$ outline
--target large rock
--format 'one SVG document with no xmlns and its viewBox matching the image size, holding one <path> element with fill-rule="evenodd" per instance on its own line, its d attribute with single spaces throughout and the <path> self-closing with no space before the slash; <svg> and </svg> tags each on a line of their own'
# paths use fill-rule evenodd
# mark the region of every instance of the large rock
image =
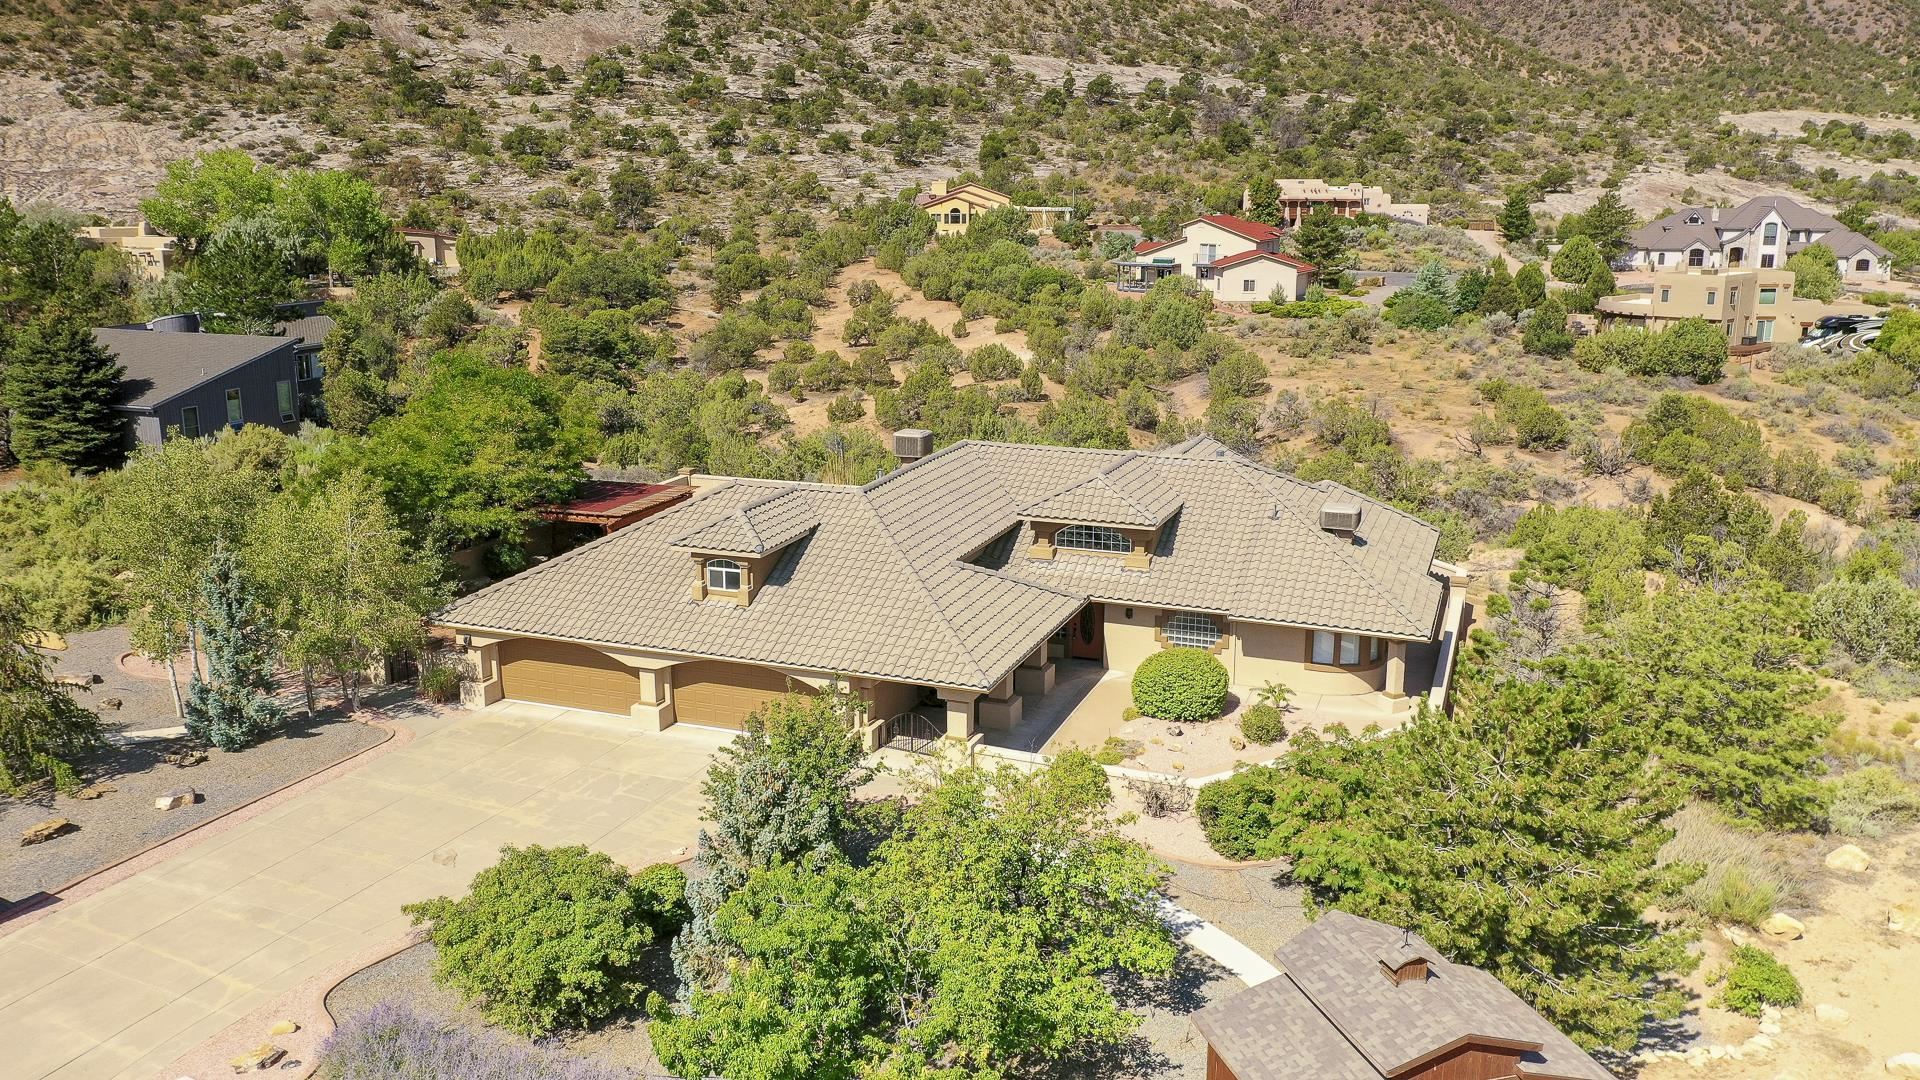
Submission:
<svg viewBox="0 0 1920 1080">
<path fill-rule="evenodd" d="M 1827 1003 L 1819 1003 L 1814 1008 L 1815 1017 L 1822 1022 L 1836 1024 L 1846 1023 L 1851 1015 L 1842 1007 Z"/>
<path fill-rule="evenodd" d="M 1887 1058 L 1885 1065 L 1886 1072 L 1896 1077 L 1920 1077 L 1920 1053 L 1912 1052 L 1906 1052 Z"/>
<path fill-rule="evenodd" d="M 286 1051 L 269 1042 L 261 1045 L 232 1059 L 229 1064 L 235 1073 L 242 1073 L 270 1068 L 285 1056 Z"/>
<path fill-rule="evenodd" d="M 1768 917 L 1759 927 L 1762 934 L 1776 941 L 1790 941 L 1797 940 L 1804 936 L 1805 930 L 1804 924 L 1798 920 L 1783 913 L 1776 912 Z"/>
<path fill-rule="evenodd" d="M 1908 902 L 1900 902 L 1894 904 L 1889 908 L 1886 925 L 1889 930 L 1915 936 L 1920 936 L 1920 904 Z"/>
<path fill-rule="evenodd" d="M 155 798 L 154 804 L 156 809 L 168 811 L 197 803 L 201 797 L 200 793 L 196 790 L 191 788 L 183 788 L 169 791 Z"/>
<path fill-rule="evenodd" d="M 116 786 L 111 784 L 102 782 L 89 785 L 76 790 L 72 797 L 79 800 L 96 800 L 118 790 Z"/>
<path fill-rule="evenodd" d="M 297 1022 L 282 1019 L 271 1026 L 268 1033 L 273 1036 L 281 1036 L 295 1033 L 300 1030 L 300 1026 Z"/>
<path fill-rule="evenodd" d="M 1851 872 L 1865 872 L 1871 867 L 1871 859 L 1864 850 L 1853 844 L 1845 844 L 1829 853 L 1824 860 L 1827 868 Z"/>
<path fill-rule="evenodd" d="M 62 818 L 56 818 L 43 821 L 24 830 L 20 842 L 22 847 L 43 843 L 62 835 L 79 830 L 79 826 L 70 820 Z"/>
</svg>

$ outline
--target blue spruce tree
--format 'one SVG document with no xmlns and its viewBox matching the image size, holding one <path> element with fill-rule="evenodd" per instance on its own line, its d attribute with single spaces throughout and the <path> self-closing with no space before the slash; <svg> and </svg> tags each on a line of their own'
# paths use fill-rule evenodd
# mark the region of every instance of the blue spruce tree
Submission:
<svg viewBox="0 0 1920 1080">
<path fill-rule="evenodd" d="M 252 746 L 284 721 L 284 708 L 274 699 L 271 628 L 252 596 L 232 554 L 221 547 L 215 551 L 202 579 L 202 596 L 205 610 L 201 631 L 207 658 L 207 677 L 193 673 L 185 706 L 185 725 L 191 737 L 230 752 Z"/>
</svg>

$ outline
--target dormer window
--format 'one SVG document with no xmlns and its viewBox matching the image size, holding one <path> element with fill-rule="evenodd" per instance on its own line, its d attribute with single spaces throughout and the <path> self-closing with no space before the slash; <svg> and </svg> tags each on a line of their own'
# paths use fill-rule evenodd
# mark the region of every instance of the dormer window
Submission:
<svg viewBox="0 0 1920 1080">
<path fill-rule="evenodd" d="M 705 564 L 705 577 L 707 589 L 715 591 L 738 592 L 742 586 L 743 568 L 739 562 L 729 559 L 708 559 Z"/>
<path fill-rule="evenodd" d="M 1054 544 L 1057 548 L 1115 553 L 1130 553 L 1133 549 L 1133 544 L 1126 536 L 1117 530 L 1098 526 L 1068 525 L 1054 534 Z"/>
</svg>

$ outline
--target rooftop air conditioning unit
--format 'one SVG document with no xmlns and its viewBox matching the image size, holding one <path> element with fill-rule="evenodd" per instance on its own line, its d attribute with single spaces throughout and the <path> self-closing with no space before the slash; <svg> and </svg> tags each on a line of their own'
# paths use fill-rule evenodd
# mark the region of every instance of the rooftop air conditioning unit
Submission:
<svg viewBox="0 0 1920 1080">
<path fill-rule="evenodd" d="M 1352 534 L 1359 528 L 1361 520 L 1361 507 L 1355 503 L 1327 503 L 1320 510 L 1320 523 L 1323 530 L 1340 534 Z"/>
<path fill-rule="evenodd" d="M 902 429 L 893 433 L 893 447 L 895 456 L 905 465 L 929 456 L 933 451 L 933 432 L 923 429 Z"/>
</svg>

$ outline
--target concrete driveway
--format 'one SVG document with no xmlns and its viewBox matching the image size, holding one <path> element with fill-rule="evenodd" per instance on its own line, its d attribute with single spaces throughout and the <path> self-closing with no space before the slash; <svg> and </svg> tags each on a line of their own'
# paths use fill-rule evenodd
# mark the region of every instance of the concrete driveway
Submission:
<svg viewBox="0 0 1920 1080">
<path fill-rule="evenodd" d="M 703 771 L 731 734 L 679 726 L 658 734 L 637 734 L 620 718 L 505 702 L 480 712 L 418 718 L 415 741 L 94 895 L 67 903 L 0 939 L 0 1075 L 16 1080 L 50 1077 L 146 1077 L 301 983 L 408 931 L 400 904 L 462 891 L 475 873 L 494 862 L 501 844 L 590 845 L 633 867 L 673 858 L 697 839 Z"/>
</svg>

